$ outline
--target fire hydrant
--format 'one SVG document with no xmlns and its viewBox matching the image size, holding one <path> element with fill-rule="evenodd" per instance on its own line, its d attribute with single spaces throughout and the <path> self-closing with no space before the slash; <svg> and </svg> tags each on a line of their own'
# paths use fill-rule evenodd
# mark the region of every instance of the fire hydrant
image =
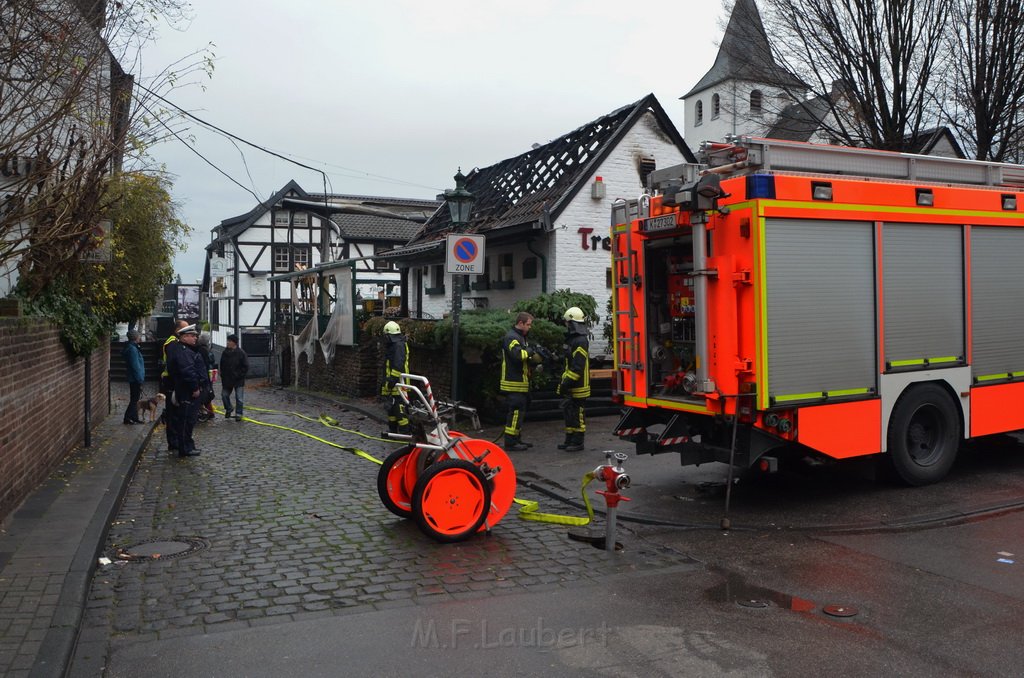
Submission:
<svg viewBox="0 0 1024 678">
<path fill-rule="evenodd" d="M 607 500 L 605 550 L 614 553 L 616 544 L 615 537 L 617 508 L 620 501 L 627 501 L 631 500 L 618 492 L 630 486 L 630 478 L 623 468 L 623 464 L 628 457 L 625 453 L 609 451 L 605 451 L 606 463 L 596 468 L 593 473 L 596 479 L 605 482 L 606 489 L 596 491 L 603 496 Z"/>
</svg>

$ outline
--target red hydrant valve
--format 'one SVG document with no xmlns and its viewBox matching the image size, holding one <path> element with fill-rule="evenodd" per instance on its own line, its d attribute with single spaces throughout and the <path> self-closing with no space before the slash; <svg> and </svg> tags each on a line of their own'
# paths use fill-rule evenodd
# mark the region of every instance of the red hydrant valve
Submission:
<svg viewBox="0 0 1024 678">
<path fill-rule="evenodd" d="M 606 517 L 606 527 L 605 550 L 611 552 L 615 550 L 615 535 L 617 507 L 620 501 L 629 501 L 630 498 L 620 495 L 619 490 L 629 487 L 630 483 L 630 478 L 623 468 L 623 464 L 627 458 L 626 453 L 615 453 L 609 450 L 605 452 L 606 456 L 606 463 L 596 468 L 593 474 L 595 478 L 604 482 L 607 489 L 596 491 L 605 498 L 607 508 Z"/>
<path fill-rule="evenodd" d="M 620 501 L 630 501 L 631 499 L 615 492 L 600 490 L 595 491 L 605 497 L 606 503 L 609 508 L 613 508 L 617 507 Z"/>
</svg>

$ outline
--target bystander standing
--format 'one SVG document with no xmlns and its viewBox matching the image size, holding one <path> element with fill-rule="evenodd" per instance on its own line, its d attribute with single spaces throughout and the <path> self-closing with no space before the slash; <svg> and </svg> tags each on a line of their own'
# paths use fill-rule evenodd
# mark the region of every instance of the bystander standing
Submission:
<svg viewBox="0 0 1024 678">
<path fill-rule="evenodd" d="M 138 408 L 142 386 L 145 380 L 145 370 L 143 357 L 139 345 L 141 341 L 141 336 L 139 332 L 132 330 L 128 332 L 128 341 L 121 354 L 124 360 L 130 392 L 130 400 L 123 417 L 123 423 L 127 425 L 134 424 L 141 424 Z"/>
<path fill-rule="evenodd" d="M 226 347 L 220 358 L 219 376 L 222 384 L 222 400 L 226 418 L 234 417 L 235 421 L 241 421 L 243 417 L 245 379 L 249 369 L 247 354 L 239 347 L 237 334 L 229 334 L 226 340 Z M 232 403 L 232 392 L 234 396 L 234 403 Z"/>
</svg>

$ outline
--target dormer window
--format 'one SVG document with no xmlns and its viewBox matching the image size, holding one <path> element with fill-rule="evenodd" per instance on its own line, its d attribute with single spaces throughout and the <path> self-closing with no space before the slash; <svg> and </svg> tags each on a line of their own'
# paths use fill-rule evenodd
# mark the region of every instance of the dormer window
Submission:
<svg viewBox="0 0 1024 678">
<path fill-rule="evenodd" d="M 712 119 L 717 119 L 720 114 L 720 97 L 717 93 L 712 96 Z"/>
</svg>

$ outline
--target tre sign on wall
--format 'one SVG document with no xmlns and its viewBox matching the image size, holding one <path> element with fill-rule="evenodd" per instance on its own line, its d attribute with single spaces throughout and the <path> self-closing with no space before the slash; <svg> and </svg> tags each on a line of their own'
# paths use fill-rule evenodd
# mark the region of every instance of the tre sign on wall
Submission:
<svg viewBox="0 0 1024 678">
<path fill-rule="evenodd" d="M 447 236 L 447 245 L 446 272 L 456 274 L 481 275 L 485 273 L 485 236 L 479 235 L 453 234 Z"/>
</svg>

